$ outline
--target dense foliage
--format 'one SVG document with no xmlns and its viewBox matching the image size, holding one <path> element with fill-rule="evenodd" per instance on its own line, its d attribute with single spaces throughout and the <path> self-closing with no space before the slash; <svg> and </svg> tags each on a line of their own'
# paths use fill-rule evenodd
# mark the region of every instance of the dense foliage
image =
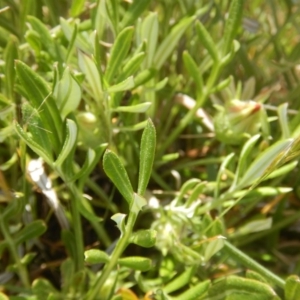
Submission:
<svg viewBox="0 0 300 300">
<path fill-rule="evenodd" d="M 38 300 L 71 299 L 98 300 L 121 299 L 193 300 L 275 299 L 300 300 L 299 225 L 299 168 L 300 102 L 298 98 L 300 86 L 300 52 L 299 45 L 300 9 L 298 1 L 186 0 L 101 0 L 95 1 L 73 0 L 0 0 L 0 152 L 0 239 L 0 299 L 27 299 Z"/>
</svg>

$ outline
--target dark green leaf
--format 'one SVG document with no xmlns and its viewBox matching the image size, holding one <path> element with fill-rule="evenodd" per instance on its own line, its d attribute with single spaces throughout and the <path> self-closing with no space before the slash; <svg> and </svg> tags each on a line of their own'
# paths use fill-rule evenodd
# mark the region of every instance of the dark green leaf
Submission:
<svg viewBox="0 0 300 300">
<path fill-rule="evenodd" d="M 117 37 L 111 50 L 111 51 L 105 74 L 106 81 L 110 84 L 113 80 L 113 79 L 117 72 L 119 70 L 124 59 L 127 55 L 131 45 L 133 33 L 133 27 L 126 27 L 119 33 Z"/>
<path fill-rule="evenodd" d="M 24 242 L 29 241 L 38 237 L 43 234 L 46 230 L 47 229 L 46 225 L 43 221 L 39 220 L 36 220 L 28 224 L 16 234 L 15 238 L 15 242 L 16 244 L 20 244 Z"/>
<path fill-rule="evenodd" d="M 29 101 L 32 106 L 39 111 L 40 118 L 42 119 L 46 130 L 52 133 L 49 135 L 55 151 L 59 151 L 61 147 L 63 127 L 62 124 L 62 120 L 60 114 L 53 98 L 52 98 L 50 93 L 51 91 L 48 85 L 39 75 L 26 65 L 20 61 L 16 61 L 16 69 L 19 80 L 22 86 L 25 90 Z"/>
<path fill-rule="evenodd" d="M 134 198 L 133 188 L 132 187 L 127 173 L 120 159 L 116 154 L 109 150 L 106 150 L 103 160 L 103 167 L 105 172 L 110 179 L 114 184 L 130 206 L 133 202 Z"/>
<path fill-rule="evenodd" d="M 232 0 L 230 6 L 228 18 L 225 25 L 223 41 L 223 54 L 227 55 L 232 46 L 233 39 L 234 39 L 238 30 L 239 30 L 239 26 L 241 21 L 243 10 L 243 0 Z"/>
</svg>

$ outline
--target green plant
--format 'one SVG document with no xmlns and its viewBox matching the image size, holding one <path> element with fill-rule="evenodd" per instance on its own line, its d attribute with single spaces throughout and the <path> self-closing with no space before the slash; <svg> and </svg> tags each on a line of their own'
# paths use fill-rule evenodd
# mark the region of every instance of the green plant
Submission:
<svg viewBox="0 0 300 300">
<path fill-rule="evenodd" d="M 297 231 L 298 210 L 299 106 L 299 47 L 297 37 L 299 25 L 299 8 L 294 1 L 182 1 L 126 1 L 116 0 L 66 1 L 0 0 L 0 143 L 0 209 L 1 299 L 111 299 L 208 299 L 278 299 L 295 300 L 300 297 Z"/>
</svg>

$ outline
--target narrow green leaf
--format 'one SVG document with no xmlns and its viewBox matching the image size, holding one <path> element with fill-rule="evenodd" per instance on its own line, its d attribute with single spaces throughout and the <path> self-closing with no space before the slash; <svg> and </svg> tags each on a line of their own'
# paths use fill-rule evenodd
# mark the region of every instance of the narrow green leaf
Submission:
<svg viewBox="0 0 300 300">
<path fill-rule="evenodd" d="M 258 273 L 254 271 L 250 270 L 247 270 L 246 273 L 246 278 L 251 279 L 262 282 L 263 283 L 267 283 L 266 279 Z"/>
<path fill-rule="evenodd" d="M 156 230 L 152 230 L 148 229 L 150 230 L 140 230 L 136 232 L 132 233 L 131 237 L 130 238 L 130 242 L 143 247 L 148 248 L 155 246 L 157 232 Z"/>
<path fill-rule="evenodd" d="M 46 225 L 43 221 L 39 220 L 36 220 L 28 224 L 15 235 L 15 243 L 18 245 L 24 242 L 29 241 L 38 237 L 43 234 L 46 230 L 47 229 Z"/>
<path fill-rule="evenodd" d="M 151 260 L 148 258 L 141 257 L 137 256 L 132 256 L 134 257 L 127 257 L 118 259 L 118 264 L 121 264 L 119 265 L 124 266 L 135 270 L 144 271 L 148 271 L 151 267 Z"/>
<path fill-rule="evenodd" d="M 186 50 L 183 53 L 183 61 L 186 68 L 189 74 L 193 79 L 196 87 L 196 92 L 198 98 L 202 93 L 203 91 L 203 81 L 202 76 L 198 67 L 195 61 L 194 60 Z"/>
<path fill-rule="evenodd" d="M 174 299 L 179 300 L 183 299 L 188 300 L 193 300 L 202 299 L 202 296 L 205 296 L 211 284 L 210 280 L 205 280 L 207 281 L 204 281 L 195 285 L 196 286 L 191 287 Z M 209 298 L 209 300 L 213 300 L 211 299 Z"/>
<path fill-rule="evenodd" d="M 77 138 L 77 127 L 76 123 L 72 120 L 68 119 L 66 119 L 66 136 L 64 144 L 60 153 L 56 161 L 55 160 L 55 165 L 58 167 L 60 167 L 68 156 L 75 146 Z"/>
<path fill-rule="evenodd" d="M 277 110 L 278 112 L 279 123 L 281 128 L 282 134 L 282 138 L 285 139 L 289 138 L 291 137 L 289 128 L 288 117 L 288 113 L 287 111 L 288 107 L 288 103 L 284 103 L 280 105 L 279 106 Z"/>
<path fill-rule="evenodd" d="M 19 80 L 22 86 L 25 90 L 29 101 L 32 106 L 39 111 L 39 115 L 44 122 L 45 129 L 53 134 L 49 135 L 55 151 L 57 151 L 60 149 L 62 138 L 62 131 L 63 126 L 61 117 L 58 109 L 53 98 L 50 95 L 50 89 L 48 85 L 39 75 L 26 65 L 20 61 L 16 61 L 16 69 Z"/>
<path fill-rule="evenodd" d="M 277 158 L 277 156 L 284 156 L 285 153 L 289 148 L 292 144 L 293 140 L 289 139 L 287 140 L 283 140 L 279 141 L 267 149 L 257 157 L 254 161 L 249 167 L 244 175 L 238 183 L 238 187 L 239 189 L 247 185 L 250 185 L 256 181 L 261 180 L 263 176 L 268 175 L 273 171 L 268 169 Z M 266 174 L 267 169 L 269 172 Z"/>
<path fill-rule="evenodd" d="M 69 68 L 66 68 L 63 74 L 62 78 L 56 85 L 53 94 L 57 101 L 56 102 L 60 111 L 62 118 L 65 119 L 67 115 L 71 112 L 76 110 L 81 100 L 81 90 L 79 85 L 76 80 L 74 80 L 70 73 L 70 72 Z"/>
<path fill-rule="evenodd" d="M 209 291 L 209 299 L 213 300 L 222 299 L 226 299 L 230 295 L 231 297 L 236 296 L 232 299 L 244 299 L 251 300 L 260 299 L 271 300 L 280 299 L 276 295 L 275 291 L 268 285 L 255 280 L 240 277 L 231 275 L 227 277 L 216 282 Z"/>
<path fill-rule="evenodd" d="M 18 59 L 18 44 L 17 39 L 13 36 L 11 36 L 9 42 L 6 47 L 5 50 L 4 54 L 5 68 L 5 81 L 6 95 L 11 99 L 13 99 L 13 95 L 15 78 L 15 67 L 14 69 L 15 60 Z"/>
<path fill-rule="evenodd" d="M 191 280 L 195 273 L 196 269 L 194 266 L 193 267 L 189 267 L 183 272 L 172 280 L 171 282 L 167 283 L 165 287 L 163 288 L 164 292 L 168 294 L 176 291 L 180 289 L 191 282 Z"/>
<path fill-rule="evenodd" d="M 284 290 L 285 294 L 285 300 L 298 300 L 300 296 L 300 280 L 298 276 L 294 275 L 290 276 L 286 279 L 286 281 Z"/>
<path fill-rule="evenodd" d="M 25 36 L 26 41 L 35 52 L 36 55 L 39 56 L 42 49 L 41 39 L 39 34 L 36 31 L 32 30 L 27 30 Z"/>
<path fill-rule="evenodd" d="M 27 253 L 21 258 L 21 263 L 24 265 L 29 265 L 35 257 L 36 257 L 37 253 L 31 252 Z"/>
<path fill-rule="evenodd" d="M 111 50 L 110 56 L 107 64 L 107 68 L 105 73 L 105 77 L 108 83 L 110 84 L 120 67 L 124 59 L 127 55 L 131 45 L 133 33 L 133 27 L 126 27 L 121 31 L 117 37 Z"/>
<path fill-rule="evenodd" d="M 176 199 L 176 203 L 177 205 L 181 203 L 182 200 L 188 192 L 194 188 L 197 184 L 201 182 L 199 179 L 191 178 L 193 179 L 190 179 L 183 184 L 180 190 L 179 194 Z"/>
<path fill-rule="evenodd" d="M 98 1 L 97 2 L 97 8 L 94 20 L 95 24 L 94 26 L 96 31 L 100 38 L 102 38 L 103 34 L 104 31 L 107 25 L 111 28 L 112 32 L 114 32 L 114 26 L 111 21 L 107 11 L 106 5 L 107 1 L 105 0 L 100 0 Z"/>
<path fill-rule="evenodd" d="M 130 7 L 126 12 L 121 22 L 120 27 L 121 28 L 123 28 L 130 25 L 133 25 L 135 21 L 142 13 L 148 6 L 150 4 L 151 0 L 144 0 L 142 1 L 138 0 L 134 0 L 134 1 Z"/>
<path fill-rule="evenodd" d="M 225 25 L 223 41 L 223 54 L 226 55 L 230 50 L 232 46 L 232 43 L 235 37 L 238 30 L 239 30 L 239 26 L 241 21 L 243 10 L 243 0 L 232 0 L 230 5 L 228 18 Z"/>
<path fill-rule="evenodd" d="M 109 261 L 109 256 L 106 252 L 96 249 L 91 249 L 84 252 L 85 262 L 86 262 L 90 264 L 94 264 L 105 263 Z"/>
<path fill-rule="evenodd" d="M 70 12 L 72 17 L 75 17 L 79 15 L 83 10 L 85 2 L 85 0 L 73 0 L 72 3 L 71 9 Z"/>
<path fill-rule="evenodd" d="M 212 88 L 210 91 L 211 94 L 216 93 L 221 91 L 230 85 L 233 80 L 233 78 L 234 77 L 230 76 L 229 77 L 223 80 Z"/>
<path fill-rule="evenodd" d="M 204 256 L 204 260 L 207 262 L 209 261 L 212 256 L 221 250 L 224 246 L 224 241 L 225 237 L 221 236 L 216 236 L 218 237 L 215 237 L 208 239 L 208 242 L 205 248 Z"/>
<path fill-rule="evenodd" d="M 77 33 L 75 42 L 76 48 L 77 46 L 80 50 L 85 52 L 86 53 L 91 54 L 93 53 L 93 49 L 92 44 L 86 37 L 79 33 Z M 69 23 L 69 22 L 62 18 L 60 18 L 60 24 L 63 32 L 65 36 L 69 42 L 71 41 L 73 36 L 74 28 L 75 25 Z"/>
<path fill-rule="evenodd" d="M 93 208 L 88 200 L 82 197 L 80 201 L 79 202 L 78 207 L 79 205 L 79 210 L 82 216 L 86 218 L 86 219 L 92 223 L 98 223 L 102 221 L 102 219 L 96 215 L 96 214 L 93 209 Z"/>
<path fill-rule="evenodd" d="M 146 55 L 145 52 L 140 52 L 135 55 L 124 65 L 121 76 L 123 77 L 121 78 L 126 78 L 129 76 L 133 75 L 139 68 Z"/>
<path fill-rule="evenodd" d="M 86 179 L 93 170 L 98 162 L 99 162 L 100 158 L 102 155 L 108 144 L 105 143 L 100 145 L 94 149 L 89 148 L 86 157 L 86 159 L 83 166 L 80 171 L 76 174 L 72 180 L 76 180 L 79 179 L 79 183 L 78 185 L 82 188 L 84 184 Z"/>
<path fill-rule="evenodd" d="M 186 207 L 190 206 L 191 205 L 200 198 L 199 197 L 199 196 L 203 191 L 207 184 L 207 182 L 200 182 L 194 187 L 186 203 Z"/>
<path fill-rule="evenodd" d="M 293 190 L 292 188 L 284 187 L 258 187 L 253 190 L 249 191 L 248 189 L 238 191 L 233 194 L 233 198 L 240 198 L 245 196 L 250 197 L 265 197 L 276 196 L 282 194 L 291 192 Z"/>
<path fill-rule="evenodd" d="M 119 23 L 120 25 L 119 16 L 119 5 L 118 0 L 109 0 L 111 1 L 106 1 L 106 10 L 113 28 L 114 33 L 115 35 L 118 34 L 119 30 Z"/>
<path fill-rule="evenodd" d="M 74 26 L 74 28 L 71 37 L 69 41 L 69 46 L 68 44 L 67 51 L 65 57 L 64 62 L 66 65 L 68 64 L 70 59 L 71 59 L 75 46 L 75 44 L 78 32 L 78 27 L 76 23 Z"/>
<path fill-rule="evenodd" d="M 14 127 L 16 131 L 20 138 L 22 138 L 29 147 L 36 153 L 41 157 L 45 160 L 44 161 L 51 165 L 53 162 L 52 158 L 42 146 L 34 141 L 22 128 L 15 120 L 14 125 Z"/>
<path fill-rule="evenodd" d="M 295 169 L 298 164 L 298 161 L 294 161 L 292 162 L 287 164 L 283 166 L 278 168 L 271 173 L 265 178 L 266 180 L 274 178 L 285 175 L 291 172 Z"/>
<path fill-rule="evenodd" d="M 140 72 L 134 79 L 135 84 L 134 86 L 135 88 L 147 82 L 154 77 L 157 72 L 157 70 L 153 68 L 149 68 L 151 69 L 146 69 Z"/>
<path fill-rule="evenodd" d="M 232 237 L 236 238 L 242 235 L 247 235 L 254 232 L 258 232 L 269 229 L 272 227 L 272 218 L 262 218 L 264 219 L 253 220 L 248 222 L 244 225 L 240 227 L 232 234 L 231 239 Z"/>
<path fill-rule="evenodd" d="M 221 165 L 217 176 L 216 182 L 216 186 L 214 194 L 215 199 L 217 199 L 219 196 L 221 184 L 221 178 L 225 170 L 231 161 L 235 154 L 233 153 L 231 153 L 227 156 L 226 156 Z"/>
<path fill-rule="evenodd" d="M 154 64 L 157 69 L 160 69 L 167 59 L 174 51 L 175 47 L 178 46 L 178 42 L 184 33 L 194 20 L 196 16 L 191 16 L 193 17 L 187 17 L 182 19 L 179 23 L 174 26 L 170 32 L 160 44 L 155 54 L 154 60 Z"/>
<path fill-rule="evenodd" d="M 207 50 L 210 55 L 214 61 L 214 62 L 218 62 L 219 60 L 219 56 L 218 51 L 216 45 L 212 39 L 210 35 L 204 26 L 201 22 L 197 21 L 196 24 L 196 30 L 200 41 Z"/>
<path fill-rule="evenodd" d="M 155 154 L 156 142 L 156 133 L 154 125 L 150 118 L 148 121 L 142 135 L 140 150 L 140 165 L 139 169 L 138 192 L 139 195 L 144 195 L 151 175 L 153 164 Z"/>
<path fill-rule="evenodd" d="M 123 81 L 118 83 L 118 84 L 111 86 L 107 88 L 107 92 L 112 93 L 114 93 L 128 90 L 132 89 L 135 85 L 135 80 L 134 82 L 133 76 L 131 76 L 129 77 Z"/>
<path fill-rule="evenodd" d="M 103 160 L 103 167 L 105 172 L 110 179 L 114 184 L 125 199 L 128 203 L 130 207 L 133 202 L 134 198 L 134 193 L 127 173 L 120 159 L 116 154 L 109 150 L 106 150 Z"/>
<path fill-rule="evenodd" d="M 25 121 L 25 126 L 23 127 L 27 128 L 27 132 L 29 132 L 30 138 L 35 142 L 40 145 L 49 156 L 49 157 L 53 158 L 53 150 L 51 142 L 51 137 L 49 136 L 53 133 L 47 131 L 45 128 L 44 122 L 41 120 L 39 112 L 35 109 L 28 103 L 24 103 L 22 106 L 22 113 L 23 121 Z"/>
<path fill-rule="evenodd" d="M 46 25 L 37 18 L 33 16 L 27 16 L 27 20 L 30 24 L 32 29 L 39 35 L 41 44 L 42 44 L 42 48 L 48 52 L 51 56 L 52 58 L 57 60 L 57 50 L 56 52 L 54 41 Z"/>
<path fill-rule="evenodd" d="M 114 109 L 113 110 L 113 111 L 120 112 L 137 113 L 143 113 L 147 111 L 151 105 L 151 103 L 149 102 L 145 102 L 140 104 L 128 106 L 120 106 Z"/>
<path fill-rule="evenodd" d="M 143 121 L 139 123 L 135 124 L 131 126 L 123 126 L 117 129 L 120 131 L 125 132 L 137 131 L 145 128 L 148 122 L 147 120 L 145 121 Z"/>
<path fill-rule="evenodd" d="M 90 86 L 92 90 L 94 96 L 97 101 L 100 101 L 103 97 L 102 92 L 103 94 L 102 81 L 100 75 L 100 74 L 94 61 L 88 56 L 80 52 L 78 54 L 78 63 L 81 70 L 85 75 L 86 79 Z"/>
<path fill-rule="evenodd" d="M 242 174 L 246 169 L 248 164 L 248 157 L 252 150 L 255 144 L 260 137 L 260 135 L 258 134 L 249 139 L 244 145 L 241 152 L 239 159 L 238 165 L 232 185 L 230 189 L 230 191 L 234 190 L 237 183 Z"/>
<path fill-rule="evenodd" d="M 158 36 L 159 24 L 158 17 L 157 13 L 154 13 L 150 12 L 147 17 L 143 20 L 141 27 L 141 41 L 146 41 L 147 43 L 147 49 L 145 62 L 144 67 L 149 69 L 152 65 L 157 45 Z"/>
</svg>

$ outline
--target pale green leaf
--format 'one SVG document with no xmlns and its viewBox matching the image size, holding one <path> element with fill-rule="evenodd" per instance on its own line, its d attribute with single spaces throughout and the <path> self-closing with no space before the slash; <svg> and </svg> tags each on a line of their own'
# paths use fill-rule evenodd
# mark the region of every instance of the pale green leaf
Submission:
<svg viewBox="0 0 300 300">
<path fill-rule="evenodd" d="M 218 62 L 219 60 L 219 56 L 218 51 L 216 45 L 212 39 L 209 33 L 201 22 L 197 21 L 199 22 L 196 22 L 196 29 L 199 39 L 200 43 L 205 47 L 212 58 L 215 62 Z"/>
<path fill-rule="evenodd" d="M 291 146 L 293 142 L 293 139 L 289 139 L 287 140 L 283 140 L 279 141 L 267 149 L 256 158 L 248 168 L 246 172 L 243 176 L 238 183 L 238 187 L 239 189 L 245 186 L 251 185 L 255 182 L 263 179 L 263 176 L 269 175 L 273 170 L 269 170 L 269 168 L 278 157 L 284 156 Z M 265 174 L 267 170 L 269 174 Z"/>
<path fill-rule="evenodd" d="M 118 259 L 118 264 L 121 264 L 119 265 L 124 266 L 135 270 L 144 271 L 148 271 L 151 267 L 151 260 L 148 258 L 147 258 L 136 256 L 129 257 L 131 256 L 127 257 L 126 257 Z"/>
<path fill-rule="evenodd" d="M 91 249 L 84 252 L 85 262 L 89 263 L 90 264 L 94 264 L 105 263 L 109 261 L 109 256 L 106 252 L 96 249 Z"/>
<path fill-rule="evenodd" d="M 142 135 L 140 150 L 140 164 L 139 169 L 138 192 L 139 195 L 144 195 L 147 186 L 151 175 L 153 164 L 155 154 L 156 142 L 156 133 L 154 125 L 152 121 L 149 118 Z"/>
<path fill-rule="evenodd" d="M 230 5 L 228 19 L 226 20 L 223 37 L 223 54 L 227 54 L 230 50 L 232 46 L 232 43 L 235 37 L 240 25 L 243 11 L 243 1 L 239 0 L 232 0 Z"/>
<path fill-rule="evenodd" d="M 164 288 L 163 287 L 164 292 L 168 294 L 180 289 L 186 285 L 187 284 L 189 284 L 192 279 L 192 278 L 195 273 L 196 269 L 193 265 L 193 267 L 188 267 L 186 270 L 166 284 Z"/>
<path fill-rule="evenodd" d="M 58 102 L 56 102 L 60 110 L 63 119 L 65 119 L 67 115 L 71 112 L 76 110 L 80 102 L 81 98 L 81 89 L 79 85 L 76 80 L 74 80 L 70 73 L 70 72 L 69 68 L 66 68 L 63 74 L 63 76 L 61 80 L 56 84 L 53 94 L 57 101 Z"/>
<path fill-rule="evenodd" d="M 62 149 L 55 163 L 56 166 L 59 167 L 61 166 L 73 149 L 76 145 L 77 135 L 77 131 L 78 131 L 76 123 L 72 120 L 68 119 L 66 119 L 66 136 L 64 144 Z"/>
<path fill-rule="evenodd" d="M 144 67 L 147 68 L 151 67 L 153 62 L 155 51 L 157 46 L 158 34 L 159 26 L 158 17 L 157 13 L 149 13 L 149 14 L 143 21 L 141 27 L 141 40 L 147 42 L 147 49 L 145 62 Z"/>
<path fill-rule="evenodd" d="M 143 113 L 147 111 L 151 105 L 151 103 L 149 102 L 145 102 L 140 104 L 128 106 L 119 106 L 116 108 L 112 110 L 118 112 L 136 113 Z"/>
<path fill-rule="evenodd" d="M 167 59 L 174 51 L 174 49 L 178 46 L 178 42 L 179 40 L 187 29 L 189 27 L 190 27 L 195 18 L 193 15 L 192 17 L 188 17 L 184 18 L 178 23 L 174 26 L 170 32 L 160 44 L 155 54 L 154 60 L 154 64 L 157 69 L 160 69 Z"/>
<path fill-rule="evenodd" d="M 111 83 L 118 70 L 119 70 L 121 66 L 123 61 L 127 55 L 131 45 L 133 33 L 133 27 L 127 27 L 122 30 L 118 35 L 115 41 L 111 50 L 109 59 L 107 65 L 105 76 L 106 79 L 109 84 Z"/>
<path fill-rule="evenodd" d="M 135 80 L 134 82 L 133 76 L 131 76 L 129 77 L 123 81 L 118 83 L 118 84 L 111 86 L 107 88 L 107 92 L 112 93 L 114 93 L 128 90 L 132 89 L 135 85 Z"/>
<path fill-rule="evenodd" d="M 99 72 L 95 63 L 90 57 L 86 55 L 79 51 L 78 56 L 78 63 L 81 70 L 84 73 L 85 77 L 91 88 L 94 96 L 97 101 L 100 101 L 103 97 L 102 93 L 103 93 L 101 77 Z"/>
</svg>

